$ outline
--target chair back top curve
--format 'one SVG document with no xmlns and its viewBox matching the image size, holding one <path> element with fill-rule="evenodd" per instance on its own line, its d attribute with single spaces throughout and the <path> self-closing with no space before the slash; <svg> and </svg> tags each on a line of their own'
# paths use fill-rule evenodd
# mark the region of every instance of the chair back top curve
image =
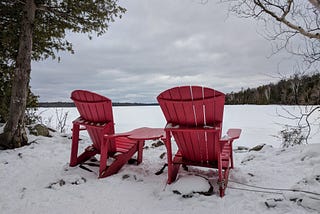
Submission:
<svg viewBox="0 0 320 214">
<path fill-rule="evenodd" d="M 90 91 L 82 90 L 76 90 L 71 93 L 71 98 L 74 102 L 78 110 L 81 117 L 86 120 L 89 121 L 97 123 L 100 122 L 113 122 L 112 103 L 112 101 L 108 98 Z"/>
<path fill-rule="evenodd" d="M 223 93 L 213 89 L 205 87 L 197 86 L 182 86 L 172 88 L 160 93 L 157 99 L 168 123 L 176 124 L 180 125 L 200 127 L 205 126 L 213 126 L 217 127 L 221 126 L 223 119 L 223 112 L 224 108 L 225 96 Z"/>
<path fill-rule="evenodd" d="M 181 86 L 169 89 L 159 94 L 157 99 L 167 122 L 169 125 L 171 122 L 172 127 L 183 127 L 190 130 L 181 132 L 177 129 L 171 129 L 171 131 L 179 149 L 179 151 L 185 159 L 195 162 L 207 163 L 211 163 L 217 160 L 219 147 L 218 142 L 221 136 L 225 96 L 223 93 L 210 88 L 198 86 Z M 215 128 L 215 132 L 206 131 L 206 127 Z"/>
</svg>

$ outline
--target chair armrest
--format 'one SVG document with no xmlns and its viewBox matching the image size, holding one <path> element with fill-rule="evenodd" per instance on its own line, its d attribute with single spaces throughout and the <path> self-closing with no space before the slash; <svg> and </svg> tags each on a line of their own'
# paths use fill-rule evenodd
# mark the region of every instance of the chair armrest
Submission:
<svg viewBox="0 0 320 214">
<path fill-rule="evenodd" d="M 227 135 L 232 139 L 238 139 L 240 136 L 242 130 L 240 129 L 230 129 L 227 131 Z"/>
<path fill-rule="evenodd" d="M 219 141 L 222 145 L 223 144 L 230 142 L 232 143 L 233 141 L 234 140 L 239 138 L 241 133 L 241 129 L 230 129 L 226 132 L 228 133 L 219 140 Z"/>
</svg>

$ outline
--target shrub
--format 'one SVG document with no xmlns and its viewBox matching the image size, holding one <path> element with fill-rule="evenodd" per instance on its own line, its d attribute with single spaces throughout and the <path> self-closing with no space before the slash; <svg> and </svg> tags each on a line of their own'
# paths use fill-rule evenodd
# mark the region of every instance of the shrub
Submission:
<svg viewBox="0 0 320 214">
<path fill-rule="evenodd" d="M 304 143 L 307 139 L 305 135 L 303 134 L 301 126 L 293 127 L 286 126 L 285 129 L 280 131 L 280 133 L 282 140 L 282 146 L 283 148 L 287 148 L 291 146 L 300 145 Z"/>
</svg>

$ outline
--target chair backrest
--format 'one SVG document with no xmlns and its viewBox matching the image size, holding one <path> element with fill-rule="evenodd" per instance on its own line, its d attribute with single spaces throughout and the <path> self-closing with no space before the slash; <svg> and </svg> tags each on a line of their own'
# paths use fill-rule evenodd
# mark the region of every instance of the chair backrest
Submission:
<svg viewBox="0 0 320 214">
<path fill-rule="evenodd" d="M 171 123 L 173 127 L 177 125 L 191 128 L 190 131 L 172 131 L 173 136 L 183 157 L 189 160 L 197 162 L 206 162 L 215 161 L 217 157 L 218 147 L 217 143 L 221 135 L 225 97 L 224 93 L 209 88 L 197 86 L 183 86 L 179 87 L 175 87 L 162 92 L 157 98 L 161 108 L 168 123 Z M 198 131 L 193 128 L 204 128 L 207 127 L 215 127 L 217 131 L 213 132 L 204 131 L 203 129 Z"/>
<path fill-rule="evenodd" d="M 74 102 L 80 114 L 83 119 L 97 123 L 98 122 L 102 122 L 113 121 L 112 104 L 111 100 L 103 96 L 89 91 L 81 90 L 76 90 L 71 93 L 71 98 Z"/>
<path fill-rule="evenodd" d="M 100 145 L 102 138 L 102 134 L 114 134 L 114 124 L 112 108 L 112 103 L 110 99 L 101 95 L 89 91 L 83 90 L 76 90 L 71 93 L 71 98 L 74 102 L 81 117 L 83 119 L 87 122 L 92 122 L 93 126 L 91 125 L 86 127 L 90 137 L 93 142 L 93 145 L 98 149 L 100 149 Z M 94 124 L 106 124 L 103 126 L 94 126 Z"/>
</svg>

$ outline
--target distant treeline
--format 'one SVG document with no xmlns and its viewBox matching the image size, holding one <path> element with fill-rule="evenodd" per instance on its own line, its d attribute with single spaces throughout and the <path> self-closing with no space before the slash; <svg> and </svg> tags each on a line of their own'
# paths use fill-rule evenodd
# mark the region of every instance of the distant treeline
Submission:
<svg viewBox="0 0 320 214">
<path fill-rule="evenodd" d="M 38 106 L 39 107 L 55 108 L 56 107 L 75 107 L 74 103 L 72 102 L 40 102 Z M 156 103 L 119 103 L 115 102 L 117 103 L 112 103 L 113 106 L 150 106 L 159 105 Z"/>
<path fill-rule="evenodd" d="M 260 86 L 256 88 L 252 88 L 244 89 L 239 92 L 235 93 L 233 92 L 226 95 L 226 104 L 259 104 L 263 105 L 270 104 L 297 105 L 320 105 L 320 73 L 312 75 L 300 75 L 296 74 L 290 78 L 281 80 L 275 84 L 271 83 L 267 85 Z"/>
<path fill-rule="evenodd" d="M 312 75 L 295 75 L 290 78 L 280 80 L 277 84 L 272 83 L 254 88 L 243 89 L 239 92 L 233 92 L 226 94 L 226 104 L 253 104 L 264 105 L 271 104 L 294 105 L 320 105 L 320 73 Z M 75 107 L 74 102 L 40 102 L 38 107 Z M 112 104 L 115 106 L 152 106 L 159 105 L 156 103 L 123 103 L 117 102 Z"/>
</svg>

